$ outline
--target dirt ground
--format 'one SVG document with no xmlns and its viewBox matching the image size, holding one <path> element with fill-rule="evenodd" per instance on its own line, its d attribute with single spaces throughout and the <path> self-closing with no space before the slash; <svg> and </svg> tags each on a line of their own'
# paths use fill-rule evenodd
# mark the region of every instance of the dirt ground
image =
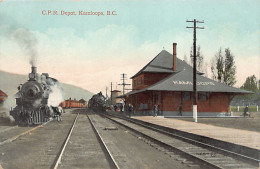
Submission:
<svg viewBox="0 0 260 169">
<path fill-rule="evenodd" d="M 241 129 L 245 130 L 252 131 L 260 132 L 260 112 L 256 112 L 258 113 L 252 113 L 252 115 L 251 117 L 239 118 L 198 118 L 198 123 L 208 124 L 216 126 L 226 127 L 230 128 Z M 191 118 L 177 118 L 179 119 L 187 121 L 193 121 L 193 119 Z"/>
</svg>

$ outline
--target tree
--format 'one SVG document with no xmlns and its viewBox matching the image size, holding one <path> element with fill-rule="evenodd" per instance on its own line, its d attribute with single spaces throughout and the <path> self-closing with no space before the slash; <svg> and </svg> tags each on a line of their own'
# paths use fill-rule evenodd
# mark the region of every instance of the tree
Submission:
<svg viewBox="0 0 260 169">
<path fill-rule="evenodd" d="M 226 48 L 225 51 L 225 56 L 224 58 L 222 52 L 221 47 L 215 56 L 216 57 L 212 59 L 211 64 L 212 77 L 214 80 L 218 80 L 218 82 L 221 82 L 226 84 L 230 86 L 233 86 L 236 82 L 235 73 L 236 75 L 236 68 L 234 60 L 234 56 L 231 53 L 229 48 Z"/>
<path fill-rule="evenodd" d="M 217 53 L 216 57 L 217 63 L 216 61 L 217 66 L 216 64 L 217 74 L 217 78 L 219 82 L 223 82 L 224 67 L 224 60 L 222 54 L 221 47 L 218 53 Z"/>
<path fill-rule="evenodd" d="M 206 62 L 205 61 L 204 66 L 205 77 L 208 77 L 208 62 Z"/>
<path fill-rule="evenodd" d="M 213 58 L 211 60 L 211 66 L 212 78 L 213 80 L 217 80 L 217 76 L 216 65 L 216 60 L 217 59 Z"/>
<path fill-rule="evenodd" d="M 193 47 L 191 47 L 190 52 L 190 65 L 193 66 Z"/>
<path fill-rule="evenodd" d="M 218 80 L 218 82 L 223 82 L 224 66 L 224 59 L 222 55 L 222 52 L 221 47 L 218 52 L 215 54 L 215 58 L 212 59 L 211 64 L 212 77 L 214 80 Z"/>
<path fill-rule="evenodd" d="M 198 46 L 196 51 L 197 65 L 197 69 L 199 72 L 203 72 L 205 71 L 204 68 L 205 70 L 204 62 L 204 58 L 202 54 L 200 49 L 202 48 L 199 46 Z M 190 55 L 191 61 L 191 65 L 193 65 L 193 58 L 194 60 L 193 53 L 193 49 L 191 46 Z"/>
<path fill-rule="evenodd" d="M 255 75 L 253 75 L 248 77 L 247 77 L 245 82 L 244 83 L 241 87 L 243 89 L 248 90 L 253 92 L 257 92 L 259 90 L 258 86 L 257 82 L 258 83 L 256 78 Z"/>
<path fill-rule="evenodd" d="M 229 86 L 233 86 L 236 82 L 236 76 L 235 78 L 236 72 L 236 68 L 235 64 L 234 57 L 231 53 L 230 49 L 228 48 L 226 48 L 225 51 L 225 59 L 223 79 L 224 83 L 228 85 Z"/>
<path fill-rule="evenodd" d="M 258 81 L 258 90 L 260 93 L 260 78 Z"/>
<path fill-rule="evenodd" d="M 201 72 L 204 72 L 203 68 L 204 70 L 204 58 L 200 50 L 200 46 L 198 46 L 197 52 L 196 57 L 197 55 L 197 70 Z"/>
<path fill-rule="evenodd" d="M 236 96 L 235 97 L 232 102 L 235 103 L 242 104 L 240 103 L 249 104 L 258 104 L 259 106 L 260 100 L 260 91 L 257 83 L 259 83 L 259 80 L 257 80 L 255 75 L 254 75 L 247 77 L 244 83 L 240 88 L 246 90 L 254 92 L 253 94 L 242 95 Z"/>
</svg>

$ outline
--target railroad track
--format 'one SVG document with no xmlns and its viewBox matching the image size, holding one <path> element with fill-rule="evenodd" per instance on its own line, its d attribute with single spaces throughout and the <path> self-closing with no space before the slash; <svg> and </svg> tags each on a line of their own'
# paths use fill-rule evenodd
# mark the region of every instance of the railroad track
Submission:
<svg viewBox="0 0 260 169">
<path fill-rule="evenodd" d="M 68 142 L 70 138 L 74 128 L 77 121 L 77 119 L 79 115 L 78 113 L 73 123 L 67 136 L 59 153 L 57 156 L 57 157 L 54 162 L 52 166 L 53 166 L 53 169 L 57 169 L 60 162 L 61 162 L 61 158 L 64 152 Z"/>
<path fill-rule="evenodd" d="M 0 151 L 0 167 L 7 168 L 54 168 L 52 169 L 61 168 L 92 168 L 94 167 L 107 169 L 112 168 L 116 168 L 116 165 L 108 158 L 108 154 L 102 146 L 103 142 L 99 141 L 100 137 L 95 134 L 96 131 L 92 127 L 87 116 L 84 112 L 79 111 L 65 115 L 62 122 L 51 121 L 48 125 L 44 124 L 34 127 L 26 128 L 18 127 L 11 128 L 1 133 L 4 137 L 4 133 L 13 130 L 8 136 L 12 135 L 12 136 L 1 142 Z M 15 144 L 5 144 L 9 142 Z M 13 159 L 16 159 L 14 163 Z"/>
<path fill-rule="evenodd" d="M 108 168 L 119 169 L 119 168 L 113 157 L 102 138 L 91 119 L 87 116 L 84 114 L 80 114 L 78 113 L 67 135 L 65 140 L 62 145 L 56 157 L 54 162 L 51 167 L 51 168 L 55 169 L 62 168 L 75 168 L 73 167 L 82 168 L 90 168 L 92 167 L 87 165 L 93 165 L 98 168 L 106 163 L 98 161 L 91 160 L 89 161 L 90 158 L 88 154 L 90 154 L 93 156 L 89 146 L 90 146 L 94 146 L 95 151 L 96 151 L 98 157 L 96 158 L 100 158 L 99 152 L 100 153 L 104 154 L 103 155 L 107 160 L 107 164 L 108 165 L 103 168 Z M 96 140 L 100 143 L 95 145 L 101 146 L 100 150 L 95 148 L 95 147 L 92 141 L 86 140 L 87 138 L 86 137 L 90 136 L 91 138 L 91 135 L 95 136 L 98 138 Z M 84 161 L 77 162 L 75 163 L 74 159 L 76 159 L 80 160 L 84 159 Z M 86 131 L 87 127 L 89 127 L 93 129 L 94 130 L 90 130 Z M 90 124 L 88 125 L 86 124 L 87 120 L 88 120 Z M 84 132 L 84 135 L 81 134 L 79 133 Z M 89 133 L 91 131 L 93 134 Z M 88 145 L 85 144 L 90 144 L 88 147 Z M 76 131 L 78 132 L 74 132 L 74 130 Z M 77 136 L 80 135 L 80 137 Z M 101 159 L 103 159 L 102 156 Z M 84 138 L 83 140 L 81 139 Z"/>
<path fill-rule="evenodd" d="M 164 130 L 149 126 L 144 123 L 138 122 L 134 120 L 128 118 L 110 114 L 102 115 L 106 117 L 118 124 L 123 126 L 140 135 L 140 139 L 155 148 L 165 152 L 175 159 L 184 163 L 190 164 L 190 166 L 198 164 L 205 167 L 205 165 L 211 168 L 218 168 L 222 169 L 226 168 L 237 169 L 237 168 L 241 169 L 258 168 L 259 166 L 259 160 L 239 154 L 220 148 L 215 147 L 201 142 L 173 134 Z"/>
<path fill-rule="evenodd" d="M 99 141 L 107 154 L 107 156 L 109 159 L 110 164 L 113 169 L 120 169 L 112 154 L 109 150 L 106 144 L 99 133 L 93 122 L 89 117 L 87 114 L 90 124 L 91 122 L 91 125 L 95 133 L 98 138 Z"/>
<path fill-rule="evenodd" d="M 0 157 L 0 165 L 4 168 L 52 168 L 56 165 L 53 165 L 54 161 L 57 163 L 61 153 L 60 148 L 64 146 L 63 142 L 70 131 L 73 121 L 76 116 L 70 113 L 65 115 L 64 121 L 60 122 L 56 122 L 55 120 L 49 121 L 43 124 L 32 127 L 15 127 L 13 129 L 9 129 L 4 132 L 1 132 L 1 135 L 10 134 L 7 136 L 11 136 L 4 140 L 0 144 Z M 14 145 L 10 143 L 15 142 Z M 13 159 L 16 159 L 14 163 Z"/>
</svg>

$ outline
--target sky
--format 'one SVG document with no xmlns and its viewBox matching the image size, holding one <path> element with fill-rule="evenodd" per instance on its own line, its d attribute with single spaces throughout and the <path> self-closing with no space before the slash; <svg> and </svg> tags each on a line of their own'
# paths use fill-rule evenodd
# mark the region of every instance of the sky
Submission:
<svg viewBox="0 0 260 169">
<path fill-rule="evenodd" d="M 46 73 L 62 82 L 75 85 L 96 93 L 100 91 L 105 92 L 106 87 L 110 88 L 110 82 L 113 82 L 113 89 L 121 90 L 120 79 L 122 73 L 127 73 L 127 83 L 131 83 L 131 77 L 164 49 L 172 54 L 172 43 L 177 43 L 177 58 L 184 59 L 185 54 L 188 58 L 193 41 L 193 30 L 185 28 L 193 24 L 185 21 L 195 19 L 205 21 L 198 25 L 206 28 L 197 30 L 197 43 L 200 47 L 206 63 L 210 66 L 211 61 L 220 48 L 229 48 L 234 56 L 237 70 L 235 87 L 240 87 L 248 76 L 255 75 L 259 80 L 260 76 L 260 0 L 174 0 L 150 1 L 146 0 L 140 1 L 135 0 L 131 1 L 101 0 L 96 1 L 90 0 L 54 0 L 50 1 L 30 0 L 0 0 L 0 70 L 20 74 L 28 74 L 31 70 L 31 63 L 38 67 L 38 73 Z M 103 12 L 105 15 L 79 15 L 80 11 L 89 12 Z M 75 12 L 76 15 L 65 16 L 65 12 Z M 108 11 L 114 11 L 114 15 L 106 15 Z M 210 67 L 207 72 L 210 78 Z M 56 10 L 58 15 L 54 14 Z M 48 11 L 52 12 L 47 15 Z"/>
</svg>

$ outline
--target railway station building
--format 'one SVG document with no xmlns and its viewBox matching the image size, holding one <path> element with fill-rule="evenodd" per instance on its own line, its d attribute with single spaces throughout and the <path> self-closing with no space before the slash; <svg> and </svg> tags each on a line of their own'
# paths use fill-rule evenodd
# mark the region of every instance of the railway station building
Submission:
<svg viewBox="0 0 260 169">
<path fill-rule="evenodd" d="M 154 106 L 158 104 L 159 114 L 166 116 L 175 116 L 179 115 L 179 107 L 181 104 L 182 110 L 182 116 L 192 116 L 193 80 L 193 68 L 185 62 L 176 57 L 176 50 L 177 44 L 173 42 L 173 54 L 163 50 L 146 65 L 132 77 L 132 91 L 121 96 L 125 98 L 127 104 L 131 104 L 134 106 L 136 114 L 145 115 L 152 115 Z M 203 73 L 197 71 L 197 98 L 198 116 L 225 116 L 229 115 L 229 105 L 233 97 L 240 94 L 250 94 L 251 92 L 228 86 L 203 76 Z"/>
</svg>

